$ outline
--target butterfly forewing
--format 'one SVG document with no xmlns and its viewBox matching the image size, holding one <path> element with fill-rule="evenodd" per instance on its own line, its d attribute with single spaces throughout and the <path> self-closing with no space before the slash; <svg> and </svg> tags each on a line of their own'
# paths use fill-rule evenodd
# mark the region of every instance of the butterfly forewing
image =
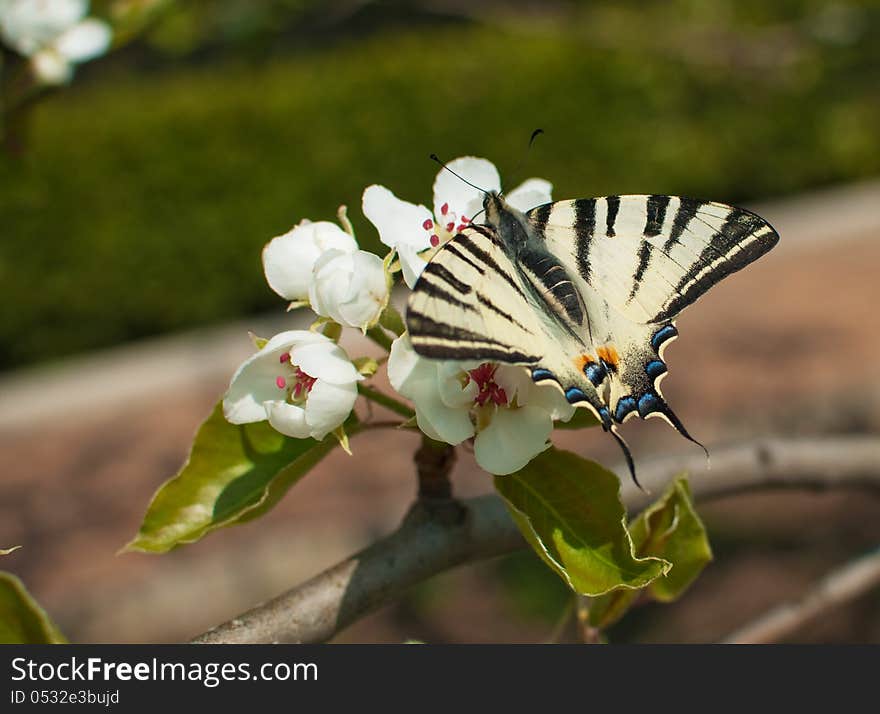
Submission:
<svg viewBox="0 0 880 714">
<path fill-rule="evenodd" d="M 451 240 L 436 254 L 419 278 L 407 310 L 407 324 L 413 346 L 418 353 L 429 357 L 460 360 L 491 360 L 514 363 L 533 363 L 541 359 L 540 340 L 542 334 L 540 320 L 521 283 L 516 269 L 499 245 L 497 235 L 490 230 L 469 229 Z"/>
<path fill-rule="evenodd" d="M 632 195 L 563 201 L 538 207 L 527 214 L 532 225 L 541 227 L 548 250 L 561 257 L 567 256 L 583 281 L 626 317 L 635 322 L 658 323 L 672 319 L 713 285 L 731 273 L 741 269 L 771 249 L 778 240 L 778 235 L 766 221 L 748 211 L 718 203 L 680 197 L 649 195 Z"/>
</svg>

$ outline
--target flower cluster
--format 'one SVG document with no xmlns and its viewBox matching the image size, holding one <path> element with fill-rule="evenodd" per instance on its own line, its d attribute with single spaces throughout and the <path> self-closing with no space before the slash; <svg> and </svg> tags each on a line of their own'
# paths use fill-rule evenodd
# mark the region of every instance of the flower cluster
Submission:
<svg viewBox="0 0 880 714">
<path fill-rule="evenodd" d="M 0 37 L 9 48 L 29 59 L 36 79 L 43 84 L 56 85 L 68 83 L 73 75 L 74 65 L 87 61 L 103 54 L 109 49 L 112 37 L 111 29 L 107 23 L 99 19 L 88 17 L 89 0 L 0 0 Z"/>
<path fill-rule="evenodd" d="M 373 184 L 363 192 L 362 211 L 378 231 L 381 242 L 392 250 L 385 260 L 359 249 L 343 207 L 339 214 L 339 223 L 303 220 L 288 232 L 271 240 L 263 250 L 263 266 L 268 285 L 294 307 L 309 305 L 319 317 L 311 331 L 293 330 L 272 337 L 236 371 L 224 400 L 224 414 L 233 424 L 267 420 L 275 429 L 291 437 L 320 439 L 339 429 L 353 408 L 358 394 L 357 383 L 365 378 L 333 338 L 340 330 L 326 330 L 327 325 L 349 326 L 366 332 L 376 327 L 389 306 L 392 271 L 399 270 L 410 289 L 434 252 L 469 223 L 481 209 L 483 192 L 454 177 L 453 172 L 490 191 L 500 191 L 500 176 L 488 160 L 464 156 L 447 164 L 452 171 L 440 170 L 435 181 L 433 210 L 401 200 L 385 187 Z M 575 411 L 554 386 L 534 384 L 522 366 L 426 359 L 415 353 L 405 331 L 392 342 L 387 367 L 391 387 L 413 403 L 418 427 L 430 438 L 454 445 L 473 439 L 475 457 L 480 466 L 494 474 L 514 473 L 547 447 L 554 420 L 569 420 Z M 508 202 L 523 211 L 551 200 L 549 182 L 532 178 L 505 195 Z"/>
</svg>

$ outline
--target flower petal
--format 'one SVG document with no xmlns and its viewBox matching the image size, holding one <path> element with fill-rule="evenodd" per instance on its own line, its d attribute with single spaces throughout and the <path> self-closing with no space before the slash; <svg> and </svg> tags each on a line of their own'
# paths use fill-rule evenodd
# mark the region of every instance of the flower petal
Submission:
<svg viewBox="0 0 880 714">
<path fill-rule="evenodd" d="M 257 353 L 243 363 L 234 374 L 223 400 L 224 417 L 231 423 L 240 424 L 261 421 L 267 418 L 264 403 L 285 396 L 285 392 L 276 385 L 276 378 L 282 374 L 278 360 L 266 359 L 262 353 Z"/>
<path fill-rule="evenodd" d="M 401 245 L 397 248 L 405 284 L 412 290 L 422 272 L 427 265 L 427 261 L 419 255 L 418 249 L 411 246 Z"/>
<path fill-rule="evenodd" d="M 0 33 L 5 43 L 24 55 L 29 56 L 49 45 L 62 33 L 79 22 L 88 11 L 88 0 L 43 0 L 39 3 L 32 0 L 3 0 L 0 4 Z"/>
<path fill-rule="evenodd" d="M 352 253 L 353 275 L 347 300 L 339 306 L 343 324 L 364 329 L 376 323 L 389 298 L 388 284 L 382 259 L 372 253 L 363 250 Z"/>
<path fill-rule="evenodd" d="M 338 385 L 355 382 L 363 379 L 342 348 L 328 339 L 328 343 L 295 345 L 290 351 L 290 363 L 299 367 L 309 376 Z"/>
<path fill-rule="evenodd" d="M 43 85 L 61 85 L 70 82 L 73 76 L 73 65 L 53 48 L 48 48 L 38 52 L 31 57 L 31 66 L 35 76 Z"/>
<path fill-rule="evenodd" d="M 357 250 L 356 240 L 334 223 L 325 221 L 311 222 L 305 219 L 285 234 L 273 238 L 263 249 L 262 258 L 264 270 L 268 284 L 276 293 L 288 300 L 301 300 L 307 298 L 312 279 L 312 273 L 315 262 L 327 250 L 336 249 L 347 252 Z"/>
<path fill-rule="evenodd" d="M 437 175 L 433 186 L 434 200 L 434 213 L 438 222 L 444 223 L 445 216 L 453 212 L 458 219 L 464 216 L 470 218 L 482 208 L 484 192 L 499 191 L 501 186 L 499 174 L 495 166 L 488 160 L 470 156 L 458 158 L 446 164 L 449 169 L 479 188 L 472 187 L 445 169 L 441 169 Z M 447 209 L 445 215 L 443 211 L 444 204 Z"/>
<path fill-rule="evenodd" d="M 378 230 L 381 242 L 389 247 L 398 248 L 408 246 L 420 251 L 430 247 L 430 231 L 424 228 L 425 222 L 433 219 L 426 206 L 413 204 L 399 199 L 389 190 L 383 186 L 374 184 L 365 189 L 362 200 L 362 211 Z"/>
<path fill-rule="evenodd" d="M 268 401 L 265 406 L 269 422 L 272 427 L 284 435 L 294 438 L 307 438 L 312 436 L 311 429 L 306 418 L 306 410 L 301 406 L 288 403 L 284 401 Z"/>
<path fill-rule="evenodd" d="M 112 32 L 108 24 L 95 18 L 88 18 L 78 23 L 60 35 L 53 43 L 55 48 L 63 57 L 72 62 L 83 62 L 104 54 L 109 49 L 112 39 Z"/>
<path fill-rule="evenodd" d="M 383 261 L 373 253 L 360 250 L 348 253 L 335 249 L 326 252 L 316 261 L 313 272 L 314 277 L 309 290 L 309 301 L 317 314 L 331 318 L 341 324 L 364 329 L 375 324 L 388 299 L 388 288 Z"/>
<path fill-rule="evenodd" d="M 274 335 L 262 349 L 244 361 L 235 372 L 223 400 L 224 416 L 229 422 L 237 424 L 266 420 L 267 414 L 264 405 L 267 401 L 277 400 L 285 393 L 276 384 L 277 376 L 283 376 L 284 371 L 280 366 L 280 356 L 289 351 L 294 344 L 307 345 L 323 342 L 335 347 L 335 344 L 323 335 L 302 330 L 291 330 Z"/>
<path fill-rule="evenodd" d="M 474 435 L 474 428 L 468 410 L 460 409 L 450 409 L 437 400 L 433 399 L 424 399 L 415 405 L 417 422 L 421 430 L 433 439 L 453 445 L 457 445 Z"/>
<path fill-rule="evenodd" d="M 552 189 L 552 184 L 543 179 L 537 178 L 530 178 L 516 188 L 507 193 L 505 197 L 509 205 L 523 212 L 530 210 L 535 207 L 552 201 L 551 195 Z"/>
<path fill-rule="evenodd" d="M 438 365 L 445 364 L 421 357 L 413 350 L 407 335 L 403 335 L 392 343 L 387 369 L 390 382 L 395 389 L 414 403 L 419 427 L 429 437 L 455 445 L 474 435 L 474 428 L 470 418 L 469 408 L 472 403 L 472 397 L 465 400 L 463 405 L 457 408 L 451 408 L 443 402 L 439 387 Z"/>
<path fill-rule="evenodd" d="M 567 422 L 573 417 L 577 408 L 567 401 L 559 387 L 551 383 L 536 384 L 532 383 L 528 389 L 527 395 L 520 401 L 521 405 L 526 404 L 543 409 L 549 413 L 552 419 Z"/>
<path fill-rule="evenodd" d="M 340 385 L 330 383 L 319 379 L 314 385 L 308 395 L 305 408 L 305 416 L 311 436 L 316 439 L 321 439 L 328 433 L 342 424 L 351 412 L 357 398 L 357 388 L 353 382 Z"/>
<path fill-rule="evenodd" d="M 488 472 L 497 475 L 503 475 L 512 473 L 522 468 L 533 458 L 550 446 L 548 440 L 553 427 L 550 415 L 543 409 L 528 406 L 516 409 L 499 408 L 493 417 L 489 425 L 476 436 L 474 450 L 477 463 Z"/>
</svg>

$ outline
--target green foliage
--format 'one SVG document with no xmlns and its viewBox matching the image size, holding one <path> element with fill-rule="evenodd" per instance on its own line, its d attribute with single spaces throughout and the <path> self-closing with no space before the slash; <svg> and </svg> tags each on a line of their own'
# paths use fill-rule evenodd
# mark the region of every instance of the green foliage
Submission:
<svg viewBox="0 0 880 714">
<path fill-rule="evenodd" d="M 332 219 L 340 203 L 348 203 L 361 243 L 378 251 L 376 237 L 358 210 L 364 186 L 383 182 L 404 198 L 428 204 L 435 167 L 426 157 L 432 150 L 447 158 L 470 153 L 490 158 L 509 176 L 533 127 L 547 129 L 530 156 L 528 173 L 550 178 L 558 198 L 630 192 L 685 193 L 735 202 L 880 172 L 880 99 L 875 91 L 877 26 L 866 4 L 847 5 L 863 15 L 850 42 L 822 40 L 809 2 L 792 3 L 798 12 L 771 11 L 752 1 L 744 11 L 735 3 L 681 3 L 589 5 L 569 22 L 541 28 L 503 24 L 405 29 L 252 65 L 220 60 L 210 66 L 134 75 L 106 60 L 82 67 L 74 84 L 36 107 L 25 159 L 0 162 L 0 274 L 5 296 L 0 329 L 0 368 L 58 356 L 136 337 L 237 316 L 281 305 L 262 280 L 261 245 L 304 217 Z M 782 21 L 784 44 L 771 32 Z"/>
<path fill-rule="evenodd" d="M 635 553 L 640 557 L 654 556 L 669 561 L 672 565 L 671 570 L 647 585 L 647 593 L 654 599 L 661 602 L 669 602 L 679 597 L 713 558 L 705 529 L 693 506 L 689 487 L 686 478 L 680 477 L 671 484 L 664 495 L 640 514 L 629 527 Z M 605 629 L 621 618 L 635 601 L 640 592 L 632 590 L 618 590 L 593 600 L 590 609 L 590 622 L 595 627 Z"/>
<path fill-rule="evenodd" d="M 65 644 L 67 640 L 42 608 L 34 599 L 16 576 L 6 572 L 0 572 L 0 644 Z"/>
<path fill-rule="evenodd" d="M 319 442 L 313 439 L 291 439 L 280 434 L 265 422 L 243 425 L 232 425 L 223 418 L 222 404 L 218 404 L 196 435 L 188 461 L 177 475 L 162 485 L 153 498 L 138 534 L 124 549 L 155 553 L 165 552 L 179 545 L 196 541 L 211 531 L 258 517 L 273 507 L 287 491 L 339 443 L 330 436 Z"/>
<path fill-rule="evenodd" d="M 584 595 L 597 596 L 619 588 L 640 588 L 669 571 L 670 563 L 658 557 L 637 557 L 626 526 L 625 511 L 619 495 L 619 481 L 613 473 L 572 453 L 551 448 L 532 460 L 526 467 L 511 475 L 495 477 L 495 487 L 504 500 L 523 535 L 538 555 L 576 592 Z"/>
</svg>

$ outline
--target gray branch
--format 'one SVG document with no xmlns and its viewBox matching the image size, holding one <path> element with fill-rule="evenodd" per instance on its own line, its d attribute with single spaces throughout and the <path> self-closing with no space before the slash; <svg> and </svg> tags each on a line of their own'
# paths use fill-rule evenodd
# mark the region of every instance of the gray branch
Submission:
<svg viewBox="0 0 880 714">
<path fill-rule="evenodd" d="M 808 590 L 800 599 L 782 604 L 732 633 L 723 642 L 729 644 L 753 644 L 776 643 L 796 632 L 823 614 L 880 586 L 880 548 L 829 573 Z"/>
<path fill-rule="evenodd" d="M 493 494 L 460 502 L 446 502 L 452 508 L 428 508 L 424 501 L 416 504 L 395 532 L 295 588 L 193 639 L 197 643 L 325 642 L 358 619 L 399 598 L 411 586 L 455 566 L 508 553 L 525 544 L 500 499 Z M 864 487 L 880 491 L 880 437 L 841 437 L 804 440 L 770 439 L 719 448 L 713 452 L 710 471 L 703 456 L 682 459 L 678 456 L 662 457 L 640 467 L 639 477 L 646 489 L 657 495 L 674 474 L 687 470 L 695 500 L 703 501 L 759 489 Z M 625 480 L 621 493 L 630 513 L 642 508 L 652 499 Z M 615 473 L 627 473 L 623 465 Z"/>
</svg>

